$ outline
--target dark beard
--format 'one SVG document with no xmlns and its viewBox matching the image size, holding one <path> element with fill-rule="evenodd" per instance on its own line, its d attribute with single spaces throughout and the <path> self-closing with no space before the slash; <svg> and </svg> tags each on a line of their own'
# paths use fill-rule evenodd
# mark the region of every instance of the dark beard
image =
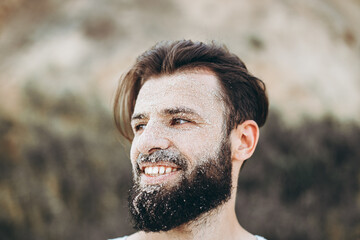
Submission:
<svg viewBox="0 0 360 240">
<path fill-rule="evenodd" d="M 231 150 L 228 142 L 224 140 L 217 155 L 217 159 L 209 159 L 203 164 L 198 164 L 188 177 L 183 173 L 179 182 L 173 186 L 169 187 L 154 185 L 143 187 L 139 185 L 139 169 L 137 169 L 137 177 L 129 195 L 129 202 L 130 212 L 133 218 L 134 228 L 140 230 L 147 232 L 167 231 L 194 220 L 204 213 L 216 208 L 227 201 L 231 195 L 231 170 L 232 166 L 231 159 Z M 170 161 L 179 165 L 184 173 L 187 167 L 187 160 L 181 155 L 174 156 L 174 153 L 167 150 L 159 150 L 156 157 L 147 156 L 141 161 L 145 162 Z"/>
</svg>

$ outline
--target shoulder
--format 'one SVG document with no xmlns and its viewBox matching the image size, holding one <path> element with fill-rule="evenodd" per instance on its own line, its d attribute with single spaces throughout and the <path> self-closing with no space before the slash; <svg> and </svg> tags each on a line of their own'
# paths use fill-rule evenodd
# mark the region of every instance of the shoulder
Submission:
<svg viewBox="0 0 360 240">
<path fill-rule="evenodd" d="M 256 240 L 266 240 L 266 239 L 260 236 L 256 235 L 255 234 Z"/>
<path fill-rule="evenodd" d="M 121 237 L 112 239 L 107 239 L 110 240 L 126 240 L 128 236 L 123 236 L 125 237 Z"/>
<path fill-rule="evenodd" d="M 145 233 L 141 231 L 134 233 L 130 235 L 125 236 L 117 238 L 109 239 L 107 240 L 135 240 L 146 239 Z"/>
</svg>

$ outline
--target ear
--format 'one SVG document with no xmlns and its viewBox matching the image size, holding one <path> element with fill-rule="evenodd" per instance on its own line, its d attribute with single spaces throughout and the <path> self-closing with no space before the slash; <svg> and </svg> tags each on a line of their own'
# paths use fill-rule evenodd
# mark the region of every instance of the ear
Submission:
<svg viewBox="0 0 360 240">
<path fill-rule="evenodd" d="M 231 149 L 232 150 L 231 154 L 231 158 L 233 162 L 237 161 L 242 165 L 244 161 L 251 157 L 256 147 L 258 141 L 259 135 L 259 128 L 256 122 L 252 120 L 247 120 L 240 124 L 235 128 L 232 131 L 230 135 Z"/>
</svg>

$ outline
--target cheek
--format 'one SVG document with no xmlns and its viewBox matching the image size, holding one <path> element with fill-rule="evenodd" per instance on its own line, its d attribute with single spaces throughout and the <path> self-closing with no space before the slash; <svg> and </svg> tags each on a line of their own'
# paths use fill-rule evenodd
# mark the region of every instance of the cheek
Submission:
<svg viewBox="0 0 360 240">
<path fill-rule="evenodd" d="M 191 164 L 199 164 L 195 161 L 203 161 L 213 156 L 217 149 L 221 141 L 221 134 L 217 133 L 213 133 L 210 131 L 204 131 L 200 133 L 184 134 L 178 139 L 177 144 L 176 144 L 180 152 L 186 156 L 191 162 Z"/>
<path fill-rule="evenodd" d="M 132 166 L 134 167 L 135 163 L 139 153 L 138 152 L 136 147 L 136 143 L 134 139 L 133 141 L 130 149 L 130 158 Z"/>
</svg>

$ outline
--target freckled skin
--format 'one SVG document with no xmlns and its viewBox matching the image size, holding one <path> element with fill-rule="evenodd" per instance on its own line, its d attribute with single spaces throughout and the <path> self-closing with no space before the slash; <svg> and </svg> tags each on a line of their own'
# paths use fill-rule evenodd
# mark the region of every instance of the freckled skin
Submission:
<svg viewBox="0 0 360 240">
<path fill-rule="evenodd" d="M 131 152 L 132 167 L 136 167 L 136 159 L 140 153 L 147 154 L 156 149 L 175 149 L 183 154 L 189 161 L 190 170 L 196 165 L 198 160 L 206 159 L 217 151 L 223 135 L 224 123 L 223 115 L 224 107 L 219 96 L 220 87 L 217 79 L 212 73 L 205 71 L 197 72 L 184 72 L 177 74 L 151 78 L 145 82 L 139 93 L 134 110 L 134 115 L 139 114 L 144 114 L 146 118 L 139 120 L 132 121 L 133 128 L 138 124 L 144 124 L 144 128 L 139 131 L 135 131 L 135 136 L 132 143 Z M 184 107 L 192 110 L 197 114 L 189 114 L 163 115 L 162 110 L 175 107 Z M 181 121 L 175 124 L 169 124 L 174 117 L 179 118 L 183 118 L 187 121 Z"/>
</svg>

